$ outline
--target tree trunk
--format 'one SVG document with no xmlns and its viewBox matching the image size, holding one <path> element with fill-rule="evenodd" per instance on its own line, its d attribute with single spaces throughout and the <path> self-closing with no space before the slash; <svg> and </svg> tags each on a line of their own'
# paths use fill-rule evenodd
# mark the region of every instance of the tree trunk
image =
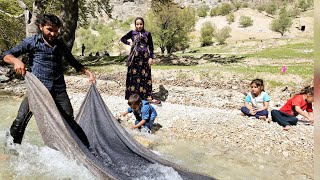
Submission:
<svg viewBox="0 0 320 180">
<path fill-rule="evenodd" d="M 36 20 L 41 13 L 42 15 L 43 9 L 43 2 L 40 0 L 38 0 L 34 1 L 32 11 L 31 13 L 30 11 L 23 1 L 19 0 L 17 0 L 19 5 L 24 11 L 25 20 L 26 30 L 26 37 L 34 35 L 38 33 L 39 31 L 38 27 L 36 24 Z"/>
<path fill-rule="evenodd" d="M 161 52 L 161 54 L 164 54 L 165 52 L 165 47 L 164 46 L 160 46 Z"/>
<path fill-rule="evenodd" d="M 78 7 L 78 0 L 64 0 L 64 3 L 62 4 L 60 16 L 61 20 L 62 20 L 63 26 L 61 30 L 62 37 L 66 44 L 69 48 L 71 50 L 73 46 L 75 38 L 75 33 L 77 26 L 79 12 Z"/>
</svg>

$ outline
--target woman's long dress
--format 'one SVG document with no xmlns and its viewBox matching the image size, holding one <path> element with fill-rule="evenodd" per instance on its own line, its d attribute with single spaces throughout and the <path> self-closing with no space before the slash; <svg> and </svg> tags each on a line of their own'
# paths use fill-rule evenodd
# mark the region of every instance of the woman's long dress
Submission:
<svg viewBox="0 0 320 180">
<path fill-rule="evenodd" d="M 132 45 L 130 54 L 128 60 L 127 64 L 128 66 L 126 84 L 125 99 L 127 99 L 133 94 L 139 94 L 142 100 L 147 100 L 152 99 L 152 85 L 151 72 L 151 68 L 148 62 L 149 58 L 154 58 L 153 49 L 154 51 L 151 33 L 144 30 L 142 31 L 134 31 L 132 30 L 122 37 L 121 40 L 124 43 L 129 45 L 128 39 L 132 39 Z"/>
</svg>

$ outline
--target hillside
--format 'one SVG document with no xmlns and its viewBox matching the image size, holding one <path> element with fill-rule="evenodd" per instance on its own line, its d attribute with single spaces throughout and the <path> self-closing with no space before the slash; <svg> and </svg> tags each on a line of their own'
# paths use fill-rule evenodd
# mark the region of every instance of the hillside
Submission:
<svg viewBox="0 0 320 180">
<path fill-rule="evenodd" d="M 233 12 L 235 19 L 234 23 L 228 24 L 225 16 L 216 16 L 212 17 L 208 15 L 205 17 L 197 17 L 194 31 L 190 33 L 190 49 L 195 48 L 200 48 L 200 31 L 204 22 L 208 21 L 215 25 L 219 29 L 220 29 L 228 25 L 232 30 L 230 34 L 232 36 L 226 40 L 226 45 L 230 48 L 247 46 L 245 47 L 251 47 L 256 51 L 259 49 L 263 49 L 280 45 L 284 45 L 290 43 L 298 43 L 313 39 L 313 9 L 302 13 L 297 17 L 293 19 L 293 23 L 289 31 L 285 33 L 283 37 L 281 37 L 280 33 L 273 32 L 270 28 L 270 24 L 274 18 L 264 12 L 259 12 L 256 10 L 249 8 L 241 8 L 238 10 Z M 113 5 L 112 20 L 103 14 L 98 16 L 98 21 L 108 25 L 115 22 L 122 24 L 117 26 L 122 26 L 122 28 L 114 28 L 117 37 L 121 37 L 128 31 L 134 28 L 133 22 L 131 22 L 135 17 L 140 16 L 145 17 L 149 9 L 150 11 L 150 0 L 146 1 L 138 0 L 126 0 L 118 1 L 112 0 L 111 3 Z M 190 6 L 196 8 L 205 5 L 211 8 L 217 6 L 226 1 L 221 1 L 219 4 L 218 1 L 195 1 L 187 0 L 183 1 L 175 1 L 182 7 L 186 7 Z M 240 17 L 244 15 L 250 17 L 253 21 L 253 25 L 249 27 L 245 28 L 240 27 L 239 22 Z M 113 46 L 108 52 L 112 55 L 119 55 L 119 48 L 115 48 L 119 43 L 117 38 Z M 77 50 L 73 52 L 79 55 L 79 49 L 81 49 L 81 43 L 76 43 L 75 46 Z M 210 48 L 217 48 L 216 44 L 211 45 L 213 46 L 205 47 L 206 51 L 210 50 Z M 131 23 L 131 25 L 123 29 L 123 22 L 124 23 Z M 124 46 L 126 55 L 129 51 L 130 47 Z M 305 31 L 300 30 L 301 26 L 305 26 Z M 156 53 L 160 53 L 160 50 L 156 48 Z M 77 38 L 75 42 L 79 42 L 79 38 Z"/>
</svg>

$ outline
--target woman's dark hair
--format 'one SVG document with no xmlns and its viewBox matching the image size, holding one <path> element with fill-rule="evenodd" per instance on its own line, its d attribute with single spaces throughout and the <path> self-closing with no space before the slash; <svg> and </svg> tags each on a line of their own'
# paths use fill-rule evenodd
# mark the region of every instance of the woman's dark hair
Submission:
<svg viewBox="0 0 320 180">
<path fill-rule="evenodd" d="M 256 79 L 252 80 L 252 82 L 250 84 L 250 85 L 255 84 L 259 87 L 262 87 L 262 89 L 260 90 L 264 91 L 264 84 L 262 79 Z"/>
<path fill-rule="evenodd" d="M 47 24 L 59 27 L 62 27 L 62 23 L 60 19 L 55 15 L 51 14 L 44 14 L 38 19 L 38 23 L 36 24 L 44 26 Z"/>
<path fill-rule="evenodd" d="M 143 29 L 145 24 L 145 23 L 143 18 L 141 17 L 136 17 L 135 22 L 134 20 L 135 27 L 136 25 L 137 20 L 141 20 L 143 24 Z"/>
<path fill-rule="evenodd" d="M 307 86 L 300 90 L 299 94 L 298 92 L 299 95 L 304 94 L 311 94 L 313 97 L 314 93 L 314 87 L 308 86 Z"/>
<path fill-rule="evenodd" d="M 128 100 L 128 105 L 130 106 L 134 105 L 138 105 L 142 102 L 140 96 L 138 94 L 134 94 L 130 96 Z"/>
</svg>

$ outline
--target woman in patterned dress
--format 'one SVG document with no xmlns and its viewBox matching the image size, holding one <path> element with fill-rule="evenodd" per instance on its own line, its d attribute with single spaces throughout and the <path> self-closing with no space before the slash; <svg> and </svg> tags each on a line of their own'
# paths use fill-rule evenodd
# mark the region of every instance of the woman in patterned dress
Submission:
<svg viewBox="0 0 320 180">
<path fill-rule="evenodd" d="M 122 37 L 121 40 L 123 43 L 131 46 L 131 50 L 128 58 L 127 67 L 128 65 L 126 84 L 125 98 L 126 100 L 133 94 L 138 94 L 142 100 L 147 100 L 156 104 L 161 102 L 152 99 L 152 88 L 151 69 L 151 65 L 154 64 L 154 50 L 151 33 L 144 29 L 144 19 L 138 16 L 135 20 L 135 30 L 132 30 Z M 131 42 L 127 41 L 131 38 Z"/>
</svg>

